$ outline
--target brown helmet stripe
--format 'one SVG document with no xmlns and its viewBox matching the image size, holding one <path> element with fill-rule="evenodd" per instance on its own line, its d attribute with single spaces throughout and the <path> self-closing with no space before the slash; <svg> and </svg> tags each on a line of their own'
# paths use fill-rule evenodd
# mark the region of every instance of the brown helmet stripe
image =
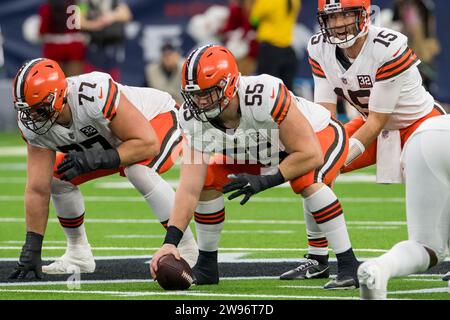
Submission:
<svg viewBox="0 0 450 320">
<path fill-rule="evenodd" d="M 188 59 L 188 61 L 186 67 L 186 72 L 185 76 L 187 81 L 192 82 L 189 84 L 197 84 L 197 77 L 198 65 L 201 57 L 206 50 L 207 49 L 213 45 L 206 45 L 201 47 L 200 47 L 192 52 Z"/>
<path fill-rule="evenodd" d="M 16 99 L 20 99 L 23 102 L 25 96 L 24 91 L 24 89 L 25 81 L 30 71 L 34 65 L 43 60 L 45 59 L 41 58 L 38 58 L 28 62 L 22 67 L 17 76 L 14 86 L 14 91 Z"/>
</svg>

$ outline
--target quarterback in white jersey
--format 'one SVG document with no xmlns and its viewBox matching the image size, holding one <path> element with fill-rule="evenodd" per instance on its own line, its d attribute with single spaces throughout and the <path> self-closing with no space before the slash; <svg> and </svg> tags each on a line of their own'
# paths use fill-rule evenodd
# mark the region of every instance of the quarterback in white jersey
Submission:
<svg viewBox="0 0 450 320">
<path fill-rule="evenodd" d="M 244 196 L 240 203 L 245 204 L 254 194 L 289 181 L 294 192 L 303 196 L 307 218 L 313 221 L 318 231 L 325 233 L 338 259 L 338 276 L 325 285 L 324 289 L 339 289 L 354 288 L 358 286 L 356 275 L 358 263 L 353 253 L 346 227 L 342 208 L 336 196 L 330 187 L 345 159 L 347 152 L 347 137 L 342 125 L 332 117 L 325 108 L 293 95 L 279 79 L 268 75 L 245 77 L 240 76 L 235 59 L 228 49 L 217 45 L 207 45 L 194 50 L 185 61 L 182 73 L 182 92 L 185 102 L 179 112 L 180 123 L 187 136 L 186 150 L 183 154 L 180 182 L 163 247 L 153 257 L 151 267 L 153 275 L 157 275 L 157 264 L 160 257 L 170 253 L 178 256 L 177 245 L 193 215 L 195 220 L 199 250 L 199 258 L 193 269 L 196 285 L 219 283 L 217 256 L 219 239 L 225 221 L 224 193 L 233 192 L 228 199 Z M 329 277 L 329 269 L 318 270 L 317 277 L 325 278 Z"/>
<path fill-rule="evenodd" d="M 417 66 L 420 62 L 416 55 L 408 46 L 406 36 L 390 29 L 377 27 L 370 24 L 370 0 L 318 0 L 318 16 L 321 32 L 310 39 L 308 46 L 309 61 L 314 79 L 314 102 L 323 106 L 335 114 L 338 95 L 343 97 L 358 110 L 361 116 L 354 118 L 344 126 L 349 137 L 349 150 L 345 165 L 341 172 L 347 172 L 375 164 L 377 165 L 377 183 L 401 183 L 403 179 L 400 163 L 400 152 L 408 138 L 421 123 L 428 118 L 445 113 L 422 85 L 422 80 Z M 322 239 L 325 235 L 314 232 L 314 227 L 307 224 L 309 248 L 309 252 L 315 252 L 319 255 L 327 255 L 328 247 L 315 244 L 316 237 Z"/>
<path fill-rule="evenodd" d="M 399 151 L 410 135 L 425 119 L 445 113 L 422 85 L 422 80 L 417 65 L 421 62 L 416 55 L 408 46 L 407 37 L 400 33 L 390 29 L 376 27 L 370 24 L 370 0 L 319 0 L 318 16 L 322 32 L 312 37 L 308 46 L 309 59 L 315 83 L 314 101 L 335 112 L 337 95 L 343 97 L 361 113 L 361 117 L 352 120 L 345 126 L 350 138 L 350 150 L 343 172 L 355 170 L 384 160 L 384 155 L 376 155 L 382 147 L 377 144 L 398 143 Z M 381 170 L 390 165 L 389 163 L 378 163 L 377 169 Z M 391 156 L 391 166 L 399 163 L 399 159 Z M 382 130 L 384 134 L 377 140 Z"/>
<path fill-rule="evenodd" d="M 38 277 L 42 277 L 41 271 L 52 274 L 70 273 L 70 267 L 77 266 L 81 272 L 94 272 L 95 263 L 84 227 L 84 201 L 77 185 L 89 180 L 119 172 L 127 177 L 154 211 L 163 225 L 167 224 L 175 191 L 158 175 L 171 167 L 181 151 L 181 132 L 178 125 L 176 103 L 169 94 L 155 89 L 128 87 L 114 82 L 108 74 L 95 72 L 74 77 L 66 78 L 56 61 L 39 58 L 26 63 L 19 71 L 13 83 L 15 108 L 18 112 L 18 125 L 24 139 L 27 143 L 28 159 L 28 178 L 25 193 L 25 207 L 27 219 L 27 236 L 18 265 L 10 277 L 24 279 L 31 270 Z M 48 208 L 51 197 L 68 242 L 66 253 L 51 265 L 41 267 L 41 248 L 48 217 Z M 188 232 L 184 242 L 194 255 L 186 259 L 196 260 L 197 249 L 192 233 Z"/>
<path fill-rule="evenodd" d="M 431 118 L 423 122 L 407 141 L 402 154 L 402 163 L 405 171 L 407 224 L 408 228 L 408 240 L 397 243 L 391 250 L 377 258 L 366 261 L 359 267 L 358 274 L 361 286 L 360 293 L 362 299 L 385 299 L 387 295 L 387 285 L 390 278 L 406 276 L 415 273 L 420 273 L 441 262 L 447 257 L 450 243 L 450 149 L 448 145 L 450 138 L 450 115 Z"/>
</svg>

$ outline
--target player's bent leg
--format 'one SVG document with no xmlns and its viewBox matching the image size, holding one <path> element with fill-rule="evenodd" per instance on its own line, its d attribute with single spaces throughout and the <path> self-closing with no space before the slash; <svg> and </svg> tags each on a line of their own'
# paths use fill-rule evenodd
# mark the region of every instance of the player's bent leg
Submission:
<svg viewBox="0 0 450 320">
<path fill-rule="evenodd" d="M 225 216 L 224 199 L 223 194 L 215 190 L 204 190 L 201 195 L 195 213 L 195 220 L 199 252 L 198 260 L 195 266 L 193 267 L 194 281 L 196 285 L 217 284 L 219 281 L 218 254 L 220 235 L 223 229 Z"/>
<path fill-rule="evenodd" d="M 136 164 L 125 168 L 125 173 L 128 179 L 133 185 L 143 196 L 145 200 L 157 217 L 163 227 L 167 228 L 167 225 L 173 205 L 175 197 L 175 193 L 171 186 L 152 168 L 140 164 Z M 191 230 L 189 226 L 185 231 L 182 239 L 178 247 L 180 254 L 188 263 L 191 267 L 196 263 L 198 256 L 198 248 Z"/>
<path fill-rule="evenodd" d="M 89 245 L 84 225 L 84 213 L 85 211 L 83 197 L 78 187 L 68 182 L 53 178 L 51 188 L 51 197 L 58 216 L 58 218 L 66 236 L 68 245 L 65 254 L 49 265 L 41 267 L 43 272 L 49 274 L 72 274 L 74 265 L 81 273 L 91 273 L 95 271 L 95 262 L 90 245 Z"/>
<path fill-rule="evenodd" d="M 297 279 L 299 280 L 323 278 L 329 278 L 328 251 L 328 242 L 324 234 L 320 229 L 303 202 L 304 216 L 307 230 L 308 246 L 308 254 L 305 254 L 305 260 L 300 261 L 299 266 L 282 274 L 280 277 L 281 280 L 293 280 Z"/>
<path fill-rule="evenodd" d="M 386 299 L 387 295 L 387 285 L 390 278 L 406 276 L 414 273 L 426 271 L 430 266 L 430 256 L 437 256 L 432 250 L 417 242 L 412 240 L 404 241 L 397 244 L 388 252 L 377 258 L 368 260 L 361 265 L 358 270 L 358 276 L 360 283 L 360 296 L 362 299 L 371 300 Z"/>
<path fill-rule="evenodd" d="M 448 253 L 448 246 L 450 213 L 448 209 L 450 205 L 449 180 L 447 164 L 450 159 L 450 151 L 440 145 L 440 141 L 447 141 L 450 137 L 446 132 L 434 132 L 430 131 L 418 134 L 411 139 L 405 148 L 403 159 L 406 181 L 406 202 L 408 233 L 409 240 L 398 243 L 387 253 L 375 259 L 370 260 L 361 265 L 358 274 L 361 284 L 361 297 L 367 299 L 382 299 L 386 297 L 387 285 L 390 278 L 405 276 L 418 272 L 422 272 L 443 260 Z"/>
<path fill-rule="evenodd" d="M 331 247 L 337 258 L 338 272 L 336 278 L 327 283 L 324 287 L 326 289 L 353 289 L 358 287 L 357 270 L 359 264 L 353 252 L 347 230 L 342 208 L 339 201 L 333 191 L 326 185 L 322 183 L 315 183 L 302 191 L 305 205 L 321 232 L 325 234 Z"/>
</svg>

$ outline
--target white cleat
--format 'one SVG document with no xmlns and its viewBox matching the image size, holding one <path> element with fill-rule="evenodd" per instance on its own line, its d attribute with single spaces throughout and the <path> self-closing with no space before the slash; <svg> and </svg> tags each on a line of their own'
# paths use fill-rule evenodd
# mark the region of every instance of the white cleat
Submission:
<svg viewBox="0 0 450 320">
<path fill-rule="evenodd" d="M 358 276 L 360 287 L 360 298 L 363 300 L 385 300 L 387 297 L 387 286 L 389 278 L 387 274 L 383 270 L 380 264 L 374 259 L 365 262 L 360 265 L 358 269 Z"/>
<path fill-rule="evenodd" d="M 178 246 L 178 250 L 182 258 L 185 259 L 191 268 L 196 264 L 198 258 L 199 252 L 197 244 L 194 237 L 192 237 L 192 238 L 188 240 L 182 239 L 179 244 Z"/>
<path fill-rule="evenodd" d="M 50 274 L 72 274 L 76 271 L 82 273 L 94 273 L 96 265 L 91 249 L 90 245 L 83 245 L 81 246 L 68 246 L 64 255 L 56 260 L 52 263 L 48 265 L 42 267 L 43 273 Z"/>
</svg>

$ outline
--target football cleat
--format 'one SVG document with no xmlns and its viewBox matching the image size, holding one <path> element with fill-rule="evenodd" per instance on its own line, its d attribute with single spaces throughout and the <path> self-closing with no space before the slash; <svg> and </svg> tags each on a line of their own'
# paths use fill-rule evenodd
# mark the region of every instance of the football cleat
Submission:
<svg viewBox="0 0 450 320">
<path fill-rule="evenodd" d="M 344 275 L 337 275 L 334 279 L 325 284 L 323 288 L 327 290 L 347 290 L 356 289 L 359 287 L 359 283 L 357 278 L 356 276 Z"/>
<path fill-rule="evenodd" d="M 364 262 L 358 269 L 358 277 L 360 285 L 360 298 L 363 300 L 382 300 L 386 299 L 387 295 L 387 286 L 389 278 L 385 273 L 382 268 L 375 259 Z"/>
<path fill-rule="evenodd" d="M 192 238 L 188 240 L 182 239 L 177 247 L 180 254 L 183 259 L 188 263 L 191 268 L 194 266 L 197 261 L 199 254 L 199 252 L 197 244 L 194 237 L 192 237 Z"/>
<path fill-rule="evenodd" d="M 443 276 L 442 280 L 445 281 L 450 281 L 450 271 L 448 272 Z"/>
<path fill-rule="evenodd" d="M 302 261 L 299 266 L 294 269 L 288 271 L 284 273 L 280 276 L 280 280 L 294 280 L 296 279 L 301 280 L 310 279 L 329 278 L 329 268 L 328 264 L 322 264 L 318 261 L 314 259 L 309 258 L 308 255 L 305 255 L 306 260 Z"/>
<path fill-rule="evenodd" d="M 74 246 L 68 246 L 64 255 L 56 260 L 52 263 L 48 265 L 42 267 L 42 271 L 47 274 L 73 274 L 75 270 L 81 273 L 94 273 L 96 265 L 92 252 L 90 245 Z"/>
<path fill-rule="evenodd" d="M 196 285 L 200 285 L 219 284 L 219 273 L 217 257 L 217 251 L 213 252 L 199 251 L 198 261 L 192 269 L 194 277 L 194 282 Z"/>
</svg>

